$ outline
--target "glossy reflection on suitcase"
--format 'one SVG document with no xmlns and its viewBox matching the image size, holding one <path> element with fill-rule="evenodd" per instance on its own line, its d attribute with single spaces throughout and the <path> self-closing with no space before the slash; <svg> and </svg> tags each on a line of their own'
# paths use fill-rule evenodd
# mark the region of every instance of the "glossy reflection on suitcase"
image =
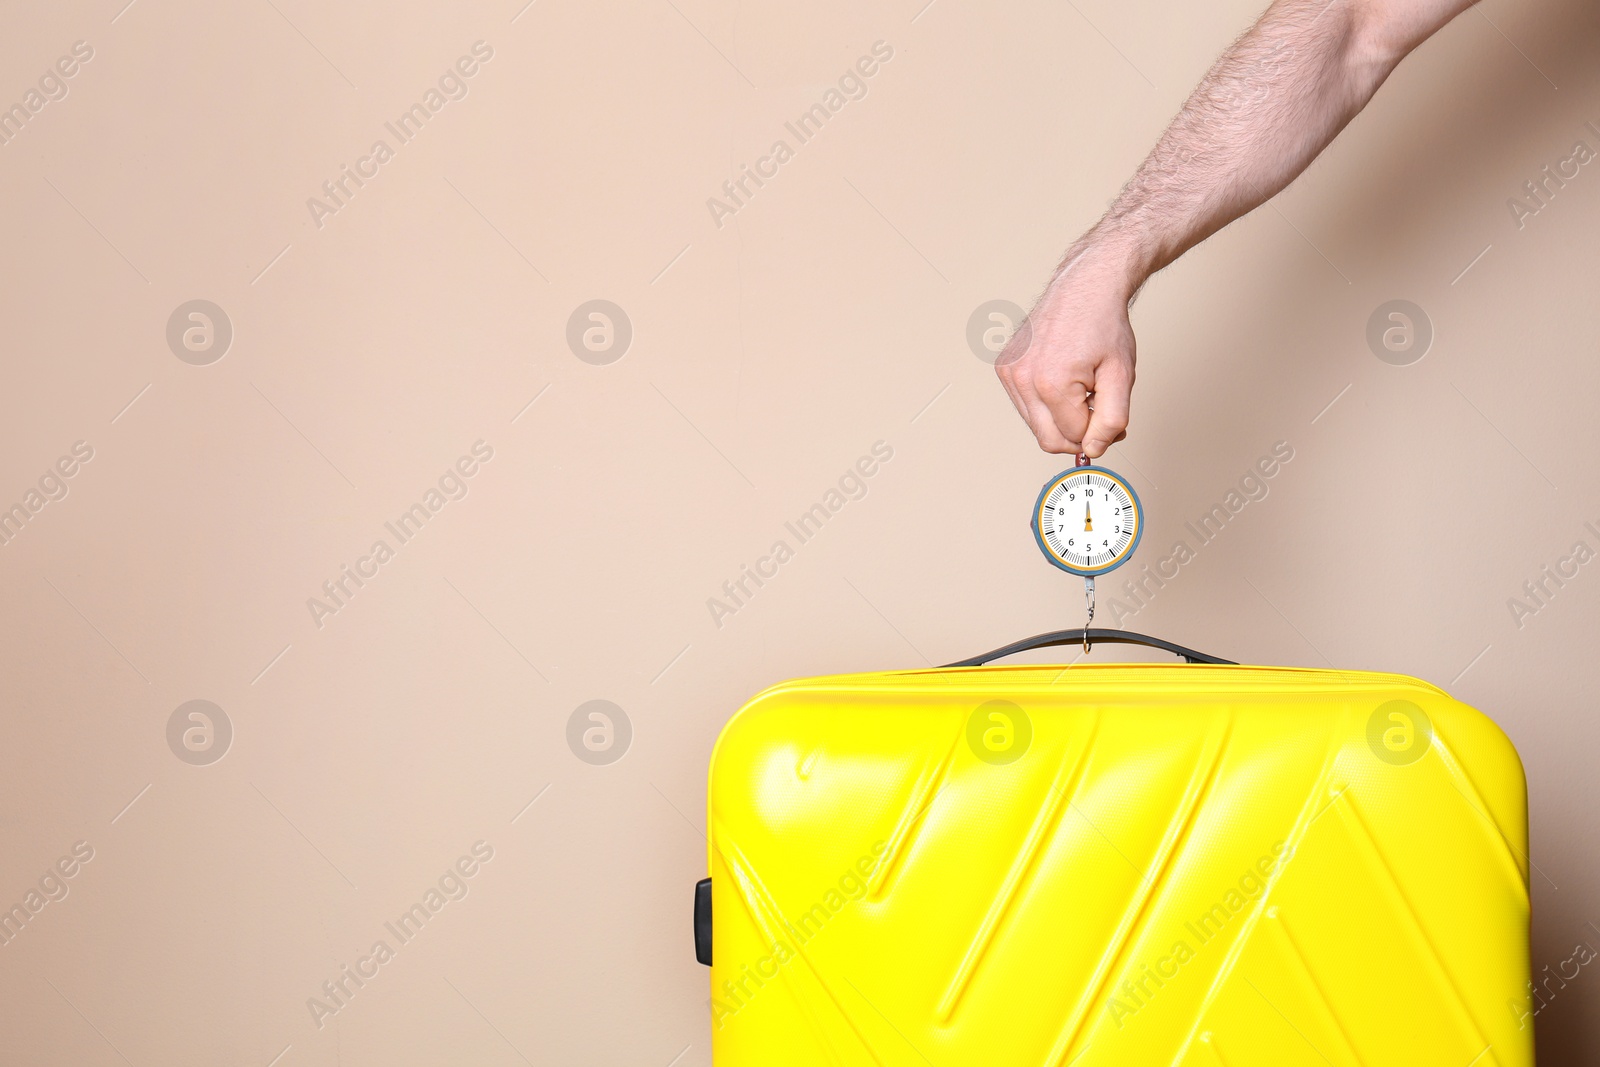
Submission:
<svg viewBox="0 0 1600 1067">
<path fill-rule="evenodd" d="M 709 795 L 712 1057 L 717 1067 L 808 1065 L 1076 1065 L 1524 1067 L 1533 1063 L 1528 964 L 1528 873 L 1524 780 L 1513 746 L 1487 718 L 1430 685 L 1400 675 L 1179 664 L 961 668 L 820 678 L 783 684 L 756 697 L 725 727 L 712 760 Z"/>
</svg>

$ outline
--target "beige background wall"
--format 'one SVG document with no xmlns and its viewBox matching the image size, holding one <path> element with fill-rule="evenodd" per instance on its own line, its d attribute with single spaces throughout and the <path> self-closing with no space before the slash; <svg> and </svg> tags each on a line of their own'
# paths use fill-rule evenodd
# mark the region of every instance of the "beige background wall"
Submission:
<svg viewBox="0 0 1600 1067">
<path fill-rule="evenodd" d="M 326 5 L 307 0 L 121 0 L 13 7 L 0 34 L 0 102 L 20 101 L 57 60 L 85 41 L 94 53 L 0 152 L 5 388 L 0 392 L 0 505 L 18 504 L 78 441 L 91 457 L 0 551 L 0 899 L 8 908 L 81 841 L 92 854 L 0 953 L 8 1063 L 708 1064 L 705 972 L 693 962 L 688 929 L 690 884 L 703 874 L 704 765 L 720 724 L 755 690 L 783 677 L 939 663 L 1081 618 L 1081 588 L 1039 558 L 1025 526 L 1041 480 L 1063 465 L 1039 452 L 965 338 L 967 318 L 982 301 L 1028 302 L 1065 243 L 1095 217 L 1256 2 L 740 4 L 720 0 Z M 1412 57 L 1335 147 L 1301 182 L 1148 287 L 1136 310 L 1141 374 L 1132 435 L 1108 458 L 1138 484 L 1152 518 L 1140 561 L 1153 563 L 1280 440 L 1294 450 L 1262 498 L 1123 624 L 1252 663 L 1332 664 L 1415 674 L 1445 686 L 1505 726 L 1531 776 L 1536 965 L 1555 964 L 1581 939 L 1600 945 L 1600 864 L 1593 848 L 1600 562 L 1516 620 L 1507 602 L 1576 543 L 1600 550 L 1600 168 L 1587 166 L 1520 230 L 1506 201 L 1581 139 L 1600 150 L 1600 23 L 1590 4 L 1488 2 Z M 465 856 L 452 899 L 319 1029 L 307 1003 Z M 1600 1048 L 1600 979 L 1586 971 L 1538 1017 L 1547 1062 L 1589 1062 Z M 1418 363 L 1381 362 L 1364 339 L 1378 305 L 1417 303 L 1433 325 L 1432 349 Z M 613 701 L 632 724 L 624 758 L 591 766 L 568 749 L 568 718 L 586 701 Z M 625 309 L 633 339 L 620 361 L 582 362 L 567 346 L 573 310 L 593 298 Z M 797 148 L 785 128 L 879 40 L 894 49 L 823 132 Z M 783 525 L 818 501 L 875 441 L 893 449 L 861 496 L 797 546 Z M 213 301 L 232 324 L 223 358 L 167 343 L 167 321 L 186 301 Z M 783 137 L 795 156 L 719 229 L 705 201 Z M 493 52 L 403 145 L 386 128 L 480 40 Z M 491 454 L 403 545 L 385 524 L 426 496 L 477 441 Z M 782 537 L 796 553 L 738 612 L 715 623 L 706 605 Z M 383 138 L 394 152 L 338 211 L 315 220 L 306 202 Z M 212 733 L 169 746 L 168 723 L 194 699 L 213 702 Z M 311 611 L 344 564 L 373 571 L 334 612 Z M 383 564 L 360 562 L 381 538 L 394 550 Z"/>
</svg>

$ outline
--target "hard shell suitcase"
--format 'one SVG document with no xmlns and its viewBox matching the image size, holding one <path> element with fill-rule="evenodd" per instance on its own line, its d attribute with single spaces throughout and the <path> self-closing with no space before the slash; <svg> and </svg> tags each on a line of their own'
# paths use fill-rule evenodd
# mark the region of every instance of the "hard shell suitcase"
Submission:
<svg viewBox="0 0 1600 1067">
<path fill-rule="evenodd" d="M 980 667 L 994 655 L 1082 638 L 1079 630 L 1043 636 L 949 668 L 815 678 L 781 684 L 756 696 L 725 726 L 711 761 L 708 804 L 709 879 L 696 887 L 696 954 L 710 965 L 715 1067 L 810 1065 L 1055 1065 L 1527 1067 L 1533 1060 L 1528 954 L 1528 868 L 1524 779 L 1515 749 L 1493 722 L 1429 684 L 1397 674 L 1236 666 L 1136 635 L 1094 631 L 1179 651 L 1190 663 Z"/>
</svg>

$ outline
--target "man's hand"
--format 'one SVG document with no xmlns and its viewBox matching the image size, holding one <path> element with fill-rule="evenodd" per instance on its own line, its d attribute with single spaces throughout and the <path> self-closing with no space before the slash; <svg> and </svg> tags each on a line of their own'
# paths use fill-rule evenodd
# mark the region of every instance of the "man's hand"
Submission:
<svg viewBox="0 0 1600 1067">
<path fill-rule="evenodd" d="M 1101 456 L 1111 444 L 1124 438 L 1135 371 L 1135 341 L 1128 315 L 1129 290 L 1115 272 L 1102 267 L 1095 256 L 1085 253 L 1069 260 L 1052 281 L 1024 324 L 1020 324 L 996 362 L 996 372 L 1017 409 L 1045 452 Z"/>
<path fill-rule="evenodd" d="M 1365 105 L 1403 56 L 1476 0 L 1275 0 L 1256 24 L 1219 58 L 1103 218 L 1073 247 L 1028 319 L 1002 353 L 995 369 L 1044 451 L 1099 456 L 1125 433 L 1134 374 L 1135 347 L 1127 307 L 1146 279 L 1214 232 L 1264 202 L 1291 182 Z"/>
</svg>

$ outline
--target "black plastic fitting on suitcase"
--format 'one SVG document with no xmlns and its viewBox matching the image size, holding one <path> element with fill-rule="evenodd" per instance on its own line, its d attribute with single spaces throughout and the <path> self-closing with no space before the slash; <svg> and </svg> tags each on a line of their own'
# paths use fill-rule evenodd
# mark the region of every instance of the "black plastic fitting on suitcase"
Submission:
<svg viewBox="0 0 1600 1067">
<path fill-rule="evenodd" d="M 711 894 L 712 880 L 707 878 L 696 883 L 695 887 L 693 913 L 693 924 L 696 960 L 701 964 L 708 966 L 712 965 L 712 898 Z"/>
</svg>

